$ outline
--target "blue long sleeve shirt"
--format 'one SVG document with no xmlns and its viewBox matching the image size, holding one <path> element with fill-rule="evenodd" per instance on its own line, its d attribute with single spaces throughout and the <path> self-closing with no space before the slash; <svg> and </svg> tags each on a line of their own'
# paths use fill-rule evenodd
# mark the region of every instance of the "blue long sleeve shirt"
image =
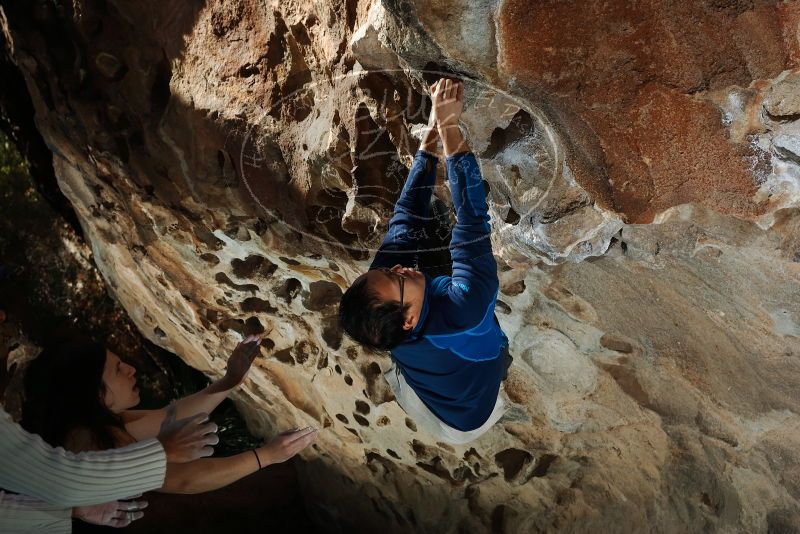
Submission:
<svg viewBox="0 0 800 534">
<path fill-rule="evenodd" d="M 494 312 L 499 284 L 495 261 L 492 251 L 488 209 L 480 169 L 473 153 L 460 153 L 445 158 L 456 217 L 449 248 L 452 260 L 452 276 L 426 277 L 425 295 L 419 321 L 406 340 L 391 351 L 392 357 L 407 381 L 427 407 L 443 422 L 461 431 L 477 429 L 488 419 L 495 405 L 504 370 L 502 349 L 507 340 L 495 318 Z M 370 268 L 389 267 L 398 264 L 414 268 L 421 243 L 430 229 L 432 220 L 429 213 L 430 200 L 435 182 L 438 158 L 421 150 L 416 153 L 409 175 L 395 207 L 387 234 Z"/>
</svg>

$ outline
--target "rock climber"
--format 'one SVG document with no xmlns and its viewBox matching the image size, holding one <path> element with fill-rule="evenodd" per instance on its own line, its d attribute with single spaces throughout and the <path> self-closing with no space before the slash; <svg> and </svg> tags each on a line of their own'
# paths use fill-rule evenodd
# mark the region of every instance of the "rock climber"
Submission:
<svg viewBox="0 0 800 534">
<path fill-rule="evenodd" d="M 416 153 L 405 185 L 396 203 L 387 233 L 368 271 L 357 278 L 343 295 L 338 312 L 342 327 L 354 340 L 371 349 L 390 351 L 394 365 L 384 374 L 399 404 L 416 423 L 441 440 L 450 443 L 466 443 L 486 432 L 504 413 L 506 404 L 501 395 L 501 384 L 511 359 L 508 353 L 508 341 L 494 314 L 499 284 L 491 243 L 490 220 L 480 168 L 459 127 L 464 101 L 464 83 L 442 78 L 431 86 L 432 114 L 420 148 Z M 453 276 L 435 276 L 418 270 L 432 224 L 430 213 L 431 198 L 436 179 L 437 141 L 441 138 L 456 217 L 449 244 Z"/>
</svg>

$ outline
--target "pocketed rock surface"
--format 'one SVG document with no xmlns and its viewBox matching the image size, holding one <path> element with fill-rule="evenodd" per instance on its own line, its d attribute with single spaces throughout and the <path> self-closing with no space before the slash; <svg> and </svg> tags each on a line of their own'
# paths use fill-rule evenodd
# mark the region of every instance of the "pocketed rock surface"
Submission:
<svg viewBox="0 0 800 534">
<path fill-rule="evenodd" d="M 249 379 L 234 397 L 255 433 L 265 435 L 312 424 L 323 429 L 317 444 L 306 452 L 302 477 L 308 506 L 318 525 L 332 532 L 791 532 L 800 530 L 800 91 L 800 4 L 780 0 L 693 2 L 408 0 L 285 2 L 171 0 L 97 3 L 78 1 L 3 5 L 5 44 L 23 73 L 36 109 L 36 123 L 53 152 L 60 186 L 74 206 L 107 285 L 146 336 L 214 378 L 225 370 L 225 359 L 242 335 L 264 332 L 266 347 Z M 338 297 L 364 268 L 381 237 L 430 110 L 425 88 L 444 71 L 467 80 L 464 127 L 486 178 L 501 285 L 497 311 L 515 359 L 504 387 L 513 407 L 499 425 L 467 447 L 437 443 L 408 420 L 381 379 L 390 359 L 363 351 L 342 335 L 335 320 Z M 436 195 L 447 201 L 448 189 L 440 184 Z"/>
</svg>

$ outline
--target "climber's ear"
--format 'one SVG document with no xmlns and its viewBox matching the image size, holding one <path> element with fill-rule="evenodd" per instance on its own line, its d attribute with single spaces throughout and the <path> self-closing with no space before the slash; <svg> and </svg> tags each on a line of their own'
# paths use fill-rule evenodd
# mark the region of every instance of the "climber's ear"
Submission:
<svg viewBox="0 0 800 534">
<path fill-rule="evenodd" d="M 403 328 L 404 331 L 409 331 L 413 329 L 417 322 L 417 317 L 407 309 L 405 314 Z"/>
</svg>

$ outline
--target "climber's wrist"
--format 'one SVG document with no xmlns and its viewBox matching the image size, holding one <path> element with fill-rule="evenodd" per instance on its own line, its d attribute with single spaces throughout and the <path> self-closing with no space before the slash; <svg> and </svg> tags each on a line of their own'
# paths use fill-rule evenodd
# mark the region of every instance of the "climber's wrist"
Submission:
<svg viewBox="0 0 800 534">
<path fill-rule="evenodd" d="M 439 135 L 437 130 L 435 127 L 431 126 L 425 134 L 419 149 L 430 153 L 434 153 L 437 148 L 439 139 Z"/>
<path fill-rule="evenodd" d="M 437 128 L 441 135 L 448 130 L 453 128 L 460 129 L 460 120 L 457 118 L 453 120 L 449 120 L 441 121 L 437 122 Z"/>
</svg>

